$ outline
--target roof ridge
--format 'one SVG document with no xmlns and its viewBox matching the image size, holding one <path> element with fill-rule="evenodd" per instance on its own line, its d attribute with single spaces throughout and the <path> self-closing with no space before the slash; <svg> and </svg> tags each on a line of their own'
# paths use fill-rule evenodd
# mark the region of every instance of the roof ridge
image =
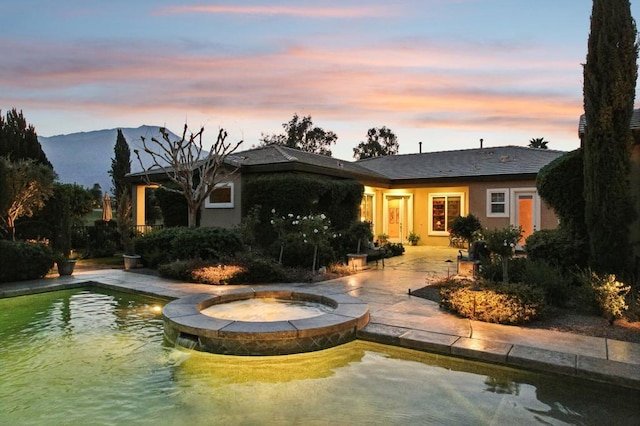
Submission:
<svg viewBox="0 0 640 426">
<path fill-rule="evenodd" d="M 276 144 L 271 145 L 284 157 L 289 161 L 296 161 L 299 159 L 298 158 L 289 154 L 280 146 Z"/>
</svg>

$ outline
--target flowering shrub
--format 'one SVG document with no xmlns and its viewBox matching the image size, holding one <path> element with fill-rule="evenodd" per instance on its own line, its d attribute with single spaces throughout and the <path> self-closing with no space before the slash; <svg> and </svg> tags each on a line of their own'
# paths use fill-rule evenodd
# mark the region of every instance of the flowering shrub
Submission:
<svg viewBox="0 0 640 426">
<path fill-rule="evenodd" d="M 275 208 L 271 211 L 273 215 L 270 222 L 277 234 L 280 245 L 280 250 L 279 263 L 282 263 L 282 258 L 285 241 L 289 238 L 293 237 L 301 239 L 304 243 L 313 245 L 314 249 L 312 270 L 316 271 L 316 263 L 318 255 L 318 247 L 326 243 L 332 238 L 340 236 L 331 230 L 331 221 L 325 214 L 301 216 L 290 213 L 286 215 L 277 215 Z"/>
<path fill-rule="evenodd" d="M 616 275 L 608 275 L 600 276 L 593 271 L 588 278 L 589 284 L 594 293 L 595 300 L 603 316 L 612 324 L 616 318 L 621 318 L 623 311 L 628 309 L 625 299 L 631 288 L 616 280 Z"/>
<path fill-rule="evenodd" d="M 501 262 L 503 271 L 503 282 L 505 283 L 509 282 L 508 269 L 509 260 L 514 254 L 516 245 L 522 238 L 523 230 L 519 227 L 510 226 L 502 229 L 495 229 L 491 231 L 485 231 L 484 236 L 488 248 L 491 254 L 492 262 Z"/>
</svg>

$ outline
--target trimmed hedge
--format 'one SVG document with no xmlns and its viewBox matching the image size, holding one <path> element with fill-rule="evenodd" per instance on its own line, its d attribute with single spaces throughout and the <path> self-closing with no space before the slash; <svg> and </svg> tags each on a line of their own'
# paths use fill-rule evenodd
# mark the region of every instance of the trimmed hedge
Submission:
<svg viewBox="0 0 640 426">
<path fill-rule="evenodd" d="M 158 271 L 161 276 L 185 281 L 216 285 L 269 283 L 290 281 L 287 273 L 281 265 L 268 260 L 257 258 L 251 258 L 235 264 L 225 265 L 199 260 L 176 261 L 169 264 L 159 266 Z"/>
<path fill-rule="evenodd" d="M 542 291 L 523 284 L 504 284 L 476 289 L 462 285 L 454 285 L 443 287 L 440 291 L 441 300 L 440 307 L 455 312 L 464 317 L 485 322 L 515 325 L 529 322 L 538 317 L 541 313 L 544 306 L 544 295 Z"/>
<path fill-rule="evenodd" d="M 143 263 L 149 267 L 156 268 L 158 265 L 186 259 L 217 260 L 233 258 L 237 252 L 242 251 L 242 244 L 239 234 L 235 231 L 222 228 L 193 228 L 178 227 L 174 228 L 167 228 L 136 238 L 134 242 L 136 253 L 142 256 Z"/>
<path fill-rule="evenodd" d="M 52 250 L 46 245 L 39 243 L 32 243 L 20 241 L 12 242 L 13 241 L 0 240 L 0 282 L 9 282 L 42 278 L 52 267 L 54 263 L 54 255 Z"/>
</svg>

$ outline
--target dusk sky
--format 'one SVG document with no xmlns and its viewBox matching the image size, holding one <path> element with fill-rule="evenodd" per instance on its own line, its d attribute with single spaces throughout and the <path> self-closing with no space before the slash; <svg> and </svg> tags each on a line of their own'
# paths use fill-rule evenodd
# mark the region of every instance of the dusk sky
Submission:
<svg viewBox="0 0 640 426">
<path fill-rule="evenodd" d="M 203 124 L 212 143 L 220 126 L 226 128 L 232 140 L 244 139 L 243 149 L 258 144 L 261 134 L 279 133 L 295 113 L 312 116 L 314 124 L 339 135 L 333 156 L 352 160 L 352 148 L 365 139 L 368 128 L 386 126 L 397 134 L 401 153 L 418 152 L 418 142 L 423 141 L 423 151 L 475 148 L 483 137 L 485 146 L 528 145 L 530 138 L 545 137 L 551 149 L 568 150 L 578 148 L 577 125 L 583 111 L 582 66 L 586 58 L 592 1 L 584 0 L 415 0 L 379 1 L 213 1 L 121 0 L 99 1 L 77 0 L 0 0 L 0 106 L 3 116 L 8 108 L 20 108 L 41 137 L 110 128 L 162 124 L 178 134 L 186 121 L 195 131 Z M 633 2 L 632 13 L 637 20 L 640 15 L 640 1 Z"/>
</svg>

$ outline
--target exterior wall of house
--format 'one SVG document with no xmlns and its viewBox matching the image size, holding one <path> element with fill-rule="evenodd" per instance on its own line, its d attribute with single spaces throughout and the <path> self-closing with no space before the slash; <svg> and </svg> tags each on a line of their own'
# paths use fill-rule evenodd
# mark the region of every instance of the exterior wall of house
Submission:
<svg viewBox="0 0 640 426">
<path fill-rule="evenodd" d="M 232 203 L 219 206 L 209 203 L 204 203 L 201 210 L 200 223 L 200 227 L 213 227 L 232 228 L 239 224 L 242 218 L 241 211 L 242 189 L 242 180 L 240 174 L 234 174 L 232 178 L 221 182 L 225 184 L 229 183 L 233 185 L 232 198 Z"/>
<path fill-rule="evenodd" d="M 534 180 L 473 182 L 466 185 L 445 186 L 433 185 L 389 189 L 385 188 L 365 187 L 365 194 L 373 194 L 373 218 L 374 236 L 384 233 L 389 234 L 391 242 L 407 243 L 406 236 L 413 231 L 420 236 L 419 244 L 424 245 L 446 246 L 450 244 L 449 235 L 447 231 L 448 223 L 435 226 L 435 209 L 434 204 L 441 200 L 453 199 L 453 204 L 447 208 L 456 208 L 459 199 L 459 214 L 463 216 L 472 213 L 478 217 L 484 228 L 490 229 L 507 227 L 511 224 L 516 225 L 518 220 L 516 214 L 520 197 L 532 208 L 530 218 L 532 222 L 531 231 L 542 229 L 554 229 L 558 223 L 555 213 L 537 194 Z M 504 212 L 497 214 L 491 212 L 491 196 L 492 192 L 503 193 Z M 402 230 L 394 229 L 392 222 L 400 220 Z M 436 232 L 435 228 L 442 229 Z"/>
</svg>

